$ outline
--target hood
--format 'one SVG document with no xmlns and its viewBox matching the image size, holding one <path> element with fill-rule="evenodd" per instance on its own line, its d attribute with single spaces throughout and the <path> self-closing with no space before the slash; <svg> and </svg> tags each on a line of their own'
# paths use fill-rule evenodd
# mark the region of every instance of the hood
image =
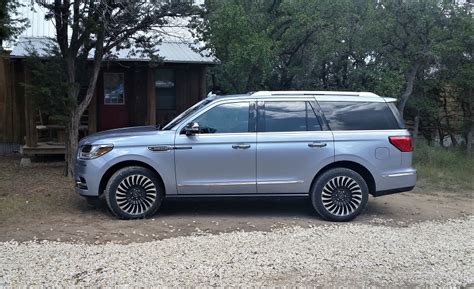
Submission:
<svg viewBox="0 0 474 289">
<path fill-rule="evenodd" d="M 108 130 L 95 133 L 88 136 L 84 138 L 80 141 L 80 145 L 87 144 L 97 144 L 132 145 L 140 142 L 141 143 L 146 142 L 157 143 L 158 140 L 162 140 L 166 143 L 170 142 L 169 141 L 169 137 L 161 138 L 158 136 L 174 136 L 174 131 L 165 131 L 157 130 L 155 126 L 139 126 L 135 127 L 131 127 Z"/>
</svg>

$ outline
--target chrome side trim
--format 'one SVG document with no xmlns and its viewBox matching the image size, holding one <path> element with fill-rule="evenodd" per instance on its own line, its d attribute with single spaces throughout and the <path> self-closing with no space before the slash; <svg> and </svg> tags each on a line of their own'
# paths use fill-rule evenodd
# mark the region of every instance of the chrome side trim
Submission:
<svg viewBox="0 0 474 289">
<path fill-rule="evenodd" d="M 192 147 L 190 146 L 154 146 L 148 146 L 147 149 L 153 152 L 158 152 L 174 150 L 192 149 Z"/>
<path fill-rule="evenodd" d="M 211 183 L 198 183 L 182 184 L 178 184 L 178 187 L 198 186 L 229 186 L 248 185 L 256 185 L 256 182 L 215 182 Z"/>
<path fill-rule="evenodd" d="M 287 184 L 297 184 L 304 183 L 304 181 L 302 180 L 293 180 L 289 181 L 259 181 L 258 180 L 257 185 L 270 185 Z"/>
<path fill-rule="evenodd" d="M 176 146 L 172 148 L 175 150 L 183 150 L 192 149 L 192 147 L 190 146 Z"/>
<path fill-rule="evenodd" d="M 408 172 L 404 173 L 397 173 L 393 174 L 383 175 L 384 178 L 389 177 L 394 177 L 409 176 L 416 175 L 416 172 Z"/>
<path fill-rule="evenodd" d="M 171 146 L 148 146 L 147 149 L 153 152 L 168 151 L 173 149 L 173 147 Z"/>
<path fill-rule="evenodd" d="M 178 184 L 178 187 L 199 186 L 228 186 L 249 185 L 268 185 L 289 184 L 297 184 L 304 183 L 304 181 L 302 180 L 292 180 L 290 181 L 270 181 L 248 182 L 220 182 L 202 183 L 180 184 Z"/>
</svg>

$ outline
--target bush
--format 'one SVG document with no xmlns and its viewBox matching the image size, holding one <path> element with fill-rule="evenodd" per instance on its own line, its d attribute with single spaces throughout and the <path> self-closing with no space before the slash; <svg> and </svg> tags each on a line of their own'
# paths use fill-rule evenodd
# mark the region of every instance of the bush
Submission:
<svg viewBox="0 0 474 289">
<path fill-rule="evenodd" d="M 415 149 L 414 156 L 414 165 L 418 172 L 419 179 L 418 186 L 434 189 L 440 189 L 453 192 L 454 193 L 459 190 L 468 191 L 474 191 L 474 162 L 473 158 L 468 156 L 465 152 L 455 148 L 445 148 L 434 146 L 430 146 L 424 143 L 418 143 Z"/>
</svg>

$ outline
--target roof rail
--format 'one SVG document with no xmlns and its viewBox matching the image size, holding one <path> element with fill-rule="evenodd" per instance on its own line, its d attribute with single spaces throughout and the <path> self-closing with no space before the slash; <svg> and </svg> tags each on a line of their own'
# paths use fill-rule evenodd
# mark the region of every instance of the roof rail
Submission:
<svg viewBox="0 0 474 289">
<path fill-rule="evenodd" d="M 328 95 L 351 96 L 356 96 L 375 97 L 379 97 L 378 95 L 370 92 L 359 92 L 337 91 L 259 91 L 251 94 L 253 96 L 282 96 L 303 95 Z"/>
</svg>

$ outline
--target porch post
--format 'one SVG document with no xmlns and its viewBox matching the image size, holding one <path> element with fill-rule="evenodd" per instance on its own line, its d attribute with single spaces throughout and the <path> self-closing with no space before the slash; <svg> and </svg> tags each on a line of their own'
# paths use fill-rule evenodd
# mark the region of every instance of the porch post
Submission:
<svg viewBox="0 0 474 289">
<path fill-rule="evenodd" d="M 11 97 L 9 93 L 8 88 L 10 87 L 9 78 L 7 72 L 9 69 L 9 53 L 0 49 L 0 117 L 1 115 L 0 124 L 0 141 L 10 141 L 11 138 L 7 132 L 9 128 L 8 126 L 9 122 L 8 121 L 10 117 L 9 112 L 12 110 L 7 108 Z"/>
<path fill-rule="evenodd" d="M 94 95 L 92 98 L 88 108 L 88 135 L 97 131 L 97 104 L 96 93 L 94 93 Z"/>
<path fill-rule="evenodd" d="M 208 68 L 207 65 L 203 65 L 203 66 L 200 70 L 200 80 L 199 78 L 200 84 L 200 99 L 204 99 L 206 97 L 207 93 L 207 72 Z"/>
<path fill-rule="evenodd" d="M 148 67 L 147 72 L 147 123 L 150 125 L 155 125 L 156 123 L 156 105 L 155 84 L 155 69 L 151 67 Z"/>
<path fill-rule="evenodd" d="M 36 147 L 37 143 L 37 139 L 35 123 L 35 112 L 33 108 L 32 101 L 30 96 L 27 92 L 27 90 L 25 87 L 25 94 L 24 92 L 25 102 L 25 120 L 26 134 L 26 138 L 25 142 L 27 147 Z M 24 71 L 24 81 L 27 85 L 30 82 L 31 74 L 29 69 L 25 64 Z"/>
</svg>

